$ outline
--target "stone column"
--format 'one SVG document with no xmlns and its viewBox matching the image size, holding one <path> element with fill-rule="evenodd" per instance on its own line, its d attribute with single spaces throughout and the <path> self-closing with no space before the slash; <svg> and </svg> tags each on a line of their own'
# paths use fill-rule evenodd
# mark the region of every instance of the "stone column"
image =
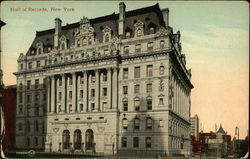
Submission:
<svg viewBox="0 0 250 159">
<path fill-rule="evenodd" d="M 50 77 L 47 77 L 47 112 L 51 112 L 51 81 Z"/>
<path fill-rule="evenodd" d="M 91 95 L 91 91 L 90 86 L 92 82 L 92 75 L 93 74 L 89 73 L 88 80 L 88 89 L 87 87 L 88 91 L 88 98 L 91 97 L 92 99 Z M 89 98 L 88 100 L 88 105 L 87 110 L 90 111 L 91 109 L 91 103 L 89 102 Z"/>
<path fill-rule="evenodd" d="M 99 70 L 95 70 L 95 79 L 96 77 L 95 86 L 95 110 L 93 111 L 99 111 L 100 109 L 100 102 L 99 101 L 100 95 L 99 91 L 100 93 L 99 88 L 100 90 L 99 83 L 100 85 L 99 74 Z"/>
<path fill-rule="evenodd" d="M 113 85 L 112 86 L 112 109 L 117 109 L 117 106 L 118 102 L 117 104 L 118 94 L 118 87 L 117 89 L 118 85 L 118 69 L 116 66 L 114 69 L 113 67 L 113 72 L 112 81 Z"/>
<path fill-rule="evenodd" d="M 100 99 L 103 95 L 103 88 L 102 84 L 103 80 L 103 73 L 104 72 L 100 73 L 100 81 L 99 79 L 100 83 L 99 81 L 99 88 L 100 90 L 99 95 L 100 93 L 99 99 L 100 111 L 103 111 L 103 106 Z"/>
<path fill-rule="evenodd" d="M 55 111 L 55 77 L 53 74 L 51 77 L 51 112 L 54 113 Z"/>
<path fill-rule="evenodd" d="M 66 112 L 65 98 L 66 92 L 65 94 L 66 85 L 65 80 L 66 82 L 65 78 L 66 79 L 65 75 L 66 76 L 65 74 L 61 74 L 62 82 L 61 91 L 62 91 L 61 95 L 62 93 L 61 104 L 61 110 L 62 112 Z"/>
<path fill-rule="evenodd" d="M 109 105 L 110 110 L 112 107 L 111 98 L 112 100 L 112 93 L 111 95 L 112 91 L 111 93 L 112 85 L 112 81 L 111 76 L 112 78 L 111 73 L 111 68 L 107 68 L 107 83 L 108 81 L 107 90 L 107 105 Z"/>
<path fill-rule="evenodd" d="M 76 99 L 76 93 L 77 95 L 76 90 L 76 72 L 73 72 L 72 75 L 72 102 L 73 112 L 76 112 L 77 111 L 76 102 L 77 104 Z"/>
<path fill-rule="evenodd" d="M 83 89 L 84 97 L 84 103 L 83 101 L 84 112 L 86 112 L 88 107 L 88 80 L 87 71 L 83 71 L 84 85 L 84 91 Z"/>
<path fill-rule="evenodd" d="M 177 83 L 175 75 L 174 78 L 174 105 L 173 109 L 174 107 L 174 112 L 178 111 L 177 110 Z"/>
</svg>

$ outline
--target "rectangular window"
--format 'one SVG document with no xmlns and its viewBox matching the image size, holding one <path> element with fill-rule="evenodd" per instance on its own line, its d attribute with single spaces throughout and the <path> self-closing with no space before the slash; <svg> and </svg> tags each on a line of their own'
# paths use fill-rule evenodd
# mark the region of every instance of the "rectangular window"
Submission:
<svg viewBox="0 0 250 159">
<path fill-rule="evenodd" d="M 62 92 L 59 92 L 59 100 L 63 99 L 62 98 Z"/>
<path fill-rule="evenodd" d="M 107 74 L 105 72 L 103 75 L 103 82 L 106 82 L 107 80 Z"/>
<path fill-rule="evenodd" d="M 40 66 L 40 61 L 36 61 L 36 67 L 39 68 Z"/>
<path fill-rule="evenodd" d="M 21 105 L 19 105 L 19 114 L 23 114 L 23 106 Z"/>
<path fill-rule="evenodd" d="M 91 111 L 95 110 L 95 103 L 91 103 Z"/>
<path fill-rule="evenodd" d="M 145 146 L 147 148 L 151 148 L 152 142 L 151 137 L 146 137 L 145 143 L 146 141 Z"/>
<path fill-rule="evenodd" d="M 102 105 L 103 109 L 105 110 L 109 109 L 108 108 L 107 102 L 103 102 Z"/>
<path fill-rule="evenodd" d="M 80 98 L 83 98 L 84 94 L 83 90 L 80 90 Z"/>
<path fill-rule="evenodd" d="M 72 91 L 69 91 L 69 99 L 72 99 Z"/>
<path fill-rule="evenodd" d="M 80 104 L 80 111 L 83 111 L 83 104 Z"/>
<path fill-rule="evenodd" d="M 134 93 L 140 93 L 140 85 L 135 85 L 134 88 Z"/>
<path fill-rule="evenodd" d="M 153 75 L 153 65 L 147 65 L 147 72 L 146 73 L 147 77 L 152 77 Z"/>
<path fill-rule="evenodd" d="M 23 64 L 20 64 L 20 69 L 23 70 Z"/>
<path fill-rule="evenodd" d="M 152 91 L 152 83 L 148 83 L 150 84 L 147 84 L 147 88 L 145 89 L 147 89 L 147 93 L 151 93 Z"/>
<path fill-rule="evenodd" d="M 123 101 L 123 111 L 128 111 L 128 101 Z"/>
<path fill-rule="evenodd" d="M 38 89 L 39 85 L 39 79 L 36 79 L 35 82 L 35 89 Z"/>
<path fill-rule="evenodd" d="M 28 94 L 27 97 L 27 102 L 31 102 L 31 95 Z"/>
<path fill-rule="evenodd" d="M 133 146 L 134 148 L 138 148 L 139 146 L 139 137 L 133 137 Z"/>
<path fill-rule="evenodd" d="M 94 83 L 95 83 L 96 79 L 96 77 L 94 76 L 91 77 L 91 82 Z"/>
<path fill-rule="evenodd" d="M 107 96 L 107 88 L 103 88 L 103 93 L 102 91 L 103 96 Z"/>
<path fill-rule="evenodd" d="M 80 77 L 80 84 L 83 84 L 84 82 L 84 78 L 82 77 Z"/>
<path fill-rule="evenodd" d="M 46 78 L 44 78 L 43 81 L 43 88 L 46 88 Z"/>
<path fill-rule="evenodd" d="M 127 147 L 127 138 L 126 137 L 122 137 L 121 141 L 122 143 L 122 147 L 125 147 L 123 148 Z"/>
<path fill-rule="evenodd" d="M 142 48 L 141 44 L 137 44 L 135 47 L 135 51 L 136 53 L 140 53 L 141 52 L 141 48 Z"/>
<path fill-rule="evenodd" d="M 134 72 L 134 78 L 140 78 L 140 67 L 135 67 Z"/>
<path fill-rule="evenodd" d="M 31 69 L 32 69 L 32 62 L 29 62 L 28 64 L 28 68 Z"/>
<path fill-rule="evenodd" d="M 152 99 L 147 99 L 147 110 L 152 110 Z"/>
<path fill-rule="evenodd" d="M 39 116 L 39 107 L 35 107 L 35 116 Z"/>
<path fill-rule="evenodd" d="M 22 96 L 22 93 L 19 93 L 19 101 L 21 104 L 23 100 Z"/>
<path fill-rule="evenodd" d="M 163 105 L 164 104 L 163 99 L 164 98 L 159 98 L 159 105 Z"/>
<path fill-rule="evenodd" d="M 147 50 L 149 51 L 153 51 L 153 50 L 154 43 L 153 42 L 149 42 L 147 46 Z"/>
<path fill-rule="evenodd" d="M 59 79 L 59 86 L 62 86 L 62 79 Z"/>
<path fill-rule="evenodd" d="M 123 71 L 123 79 L 128 79 L 128 68 L 124 68 Z"/>
<path fill-rule="evenodd" d="M 38 102 L 40 98 L 39 94 L 36 94 L 35 97 L 35 101 Z"/>
<path fill-rule="evenodd" d="M 129 46 L 124 46 L 124 55 L 128 55 L 129 53 Z"/>
<path fill-rule="evenodd" d="M 27 83 L 27 89 L 28 91 L 31 87 L 31 80 L 28 80 Z"/>
<path fill-rule="evenodd" d="M 72 85 L 72 78 L 69 78 L 69 85 Z"/>
<path fill-rule="evenodd" d="M 72 112 L 72 104 L 69 104 L 69 112 Z"/>
<path fill-rule="evenodd" d="M 128 94 L 128 86 L 123 86 L 123 94 L 126 95 Z"/>
<path fill-rule="evenodd" d="M 95 89 L 91 89 L 91 97 L 95 97 Z"/>
</svg>

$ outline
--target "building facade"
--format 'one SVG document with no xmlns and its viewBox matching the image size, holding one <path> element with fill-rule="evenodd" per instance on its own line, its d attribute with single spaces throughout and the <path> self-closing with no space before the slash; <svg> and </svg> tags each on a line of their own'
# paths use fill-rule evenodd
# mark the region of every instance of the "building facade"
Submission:
<svg viewBox="0 0 250 159">
<path fill-rule="evenodd" d="M 108 154 L 126 153 L 145 154 L 163 154 L 167 155 L 182 154 L 190 154 L 190 94 L 193 87 L 190 81 L 191 77 L 191 70 L 186 69 L 185 55 L 181 52 L 180 32 L 174 33 L 168 22 L 168 9 L 160 9 L 158 4 L 137 10 L 127 11 L 123 1 L 119 6 L 119 13 L 91 19 L 84 17 L 79 22 L 62 26 L 62 20 L 55 18 L 55 28 L 38 32 L 29 50 L 25 55 L 21 53 L 18 59 L 18 70 L 15 74 L 17 78 L 18 89 L 17 102 L 17 116 L 16 147 L 20 149 L 33 149 L 50 152 L 72 152 L 77 153 L 94 152 Z"/>
<path fill-rule="evenodd" d="M 197 141 L 199 138 L 199 118 L 197 114 L 193 117 L 191 117 L 191 126 L 190 135 L 195 137 Z"/>
</svg>

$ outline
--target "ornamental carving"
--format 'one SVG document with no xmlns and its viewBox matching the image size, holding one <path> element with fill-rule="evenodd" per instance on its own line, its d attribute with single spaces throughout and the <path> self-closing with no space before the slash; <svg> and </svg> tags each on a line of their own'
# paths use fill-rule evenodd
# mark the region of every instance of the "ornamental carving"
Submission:
<svg viewBox="0 0 250 159">
<path fill-rule="evenodd" d="M 138 20 L 134 25 L 135 29 L 135 37 L 139 37 L 144 35 L 144 23 L 142 21 Z"/>
<path fill-rule="evenodd" d="M 163 36 L 170 35 L 172 32 L 171 28 L 166 29 L 165 27 L 160 27 L 158 31 L 156 32 L 156 36 L 159 37 Z"/>
<path fill-rule="evenodd" d="M 110 29 L 107 25 L 103 30 L 102 33 L 103 31 L 103 42 L 107 42 L 111 41 L 111 27 Z"/>
</svg>

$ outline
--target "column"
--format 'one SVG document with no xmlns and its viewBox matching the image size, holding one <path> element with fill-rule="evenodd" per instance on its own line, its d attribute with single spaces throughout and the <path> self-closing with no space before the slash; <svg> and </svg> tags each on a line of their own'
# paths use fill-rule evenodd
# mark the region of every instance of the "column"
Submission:
<svg viewBox="0 0 250 159">
<path fill-rule="evenodd" d="M 117 71 L 118 73 L 118 69 L 116 66 L 114 69 L 113 67 L 113 72 L 112 81 L 113 85 L 112 86 L 112 109 L 117 109 L 117 102 L 118 90 L 117 86 L 118 88 L 118 80 L 117 73 L 118 75 Z"/>
<path fill-rule="evenodd" d="M 55 110 L 55 77 L 53 74 L 51 77 L 51 112 L 53 112 L 54 114 Z"/>
<path fill-rule="evenodd" d="M 85 113 L 88 109 L 87 110 L 88 106 L 88 82 L 87 71 L 83 71 L 84 85 L 84 91 L 83 89 L 84 95 L 84 104 L 83 102 L 84 111 Z"/>
<path fill-rule="evenodd" d="M 78 76 L 76 77 L 77 79 L 76 85 L 77 83 L 76 90 L 76 103 L 77 111 L 80 112 L 80 104 L 78 104 L 78 99 L 80 99 L 80 91 L 79 87 L 80 89 L 79 85 L 80 87 L 81 76 Z"/>
<path fill-rule="evenodd" d="M 76 72 L 73 72 L 72 75 L 72 102 L 73 112 L 76 112 L 77 111 L 76 104 L 76 93 L 77 95 L 76 90 Z"/>
<path fill-rule="evenodd" d="M 90 71 L 88 78 L 88 89 L 87 87 L 88 91 L 88 97 L 91 97 L 92 99 L 91 95 L 91 91 L 90 86 L 92 82 L 92 75 Z M 90 111 L 91 109 L 91 104 L 88 99 L 88 105 L 87 110 Z"/>
<path fill-rule="evenodd" d="M 99 79 L 100 83 L 99 81 L 100 94 L 99 92 L 100 96 L 100 98 L 103 94 L 103 88 L 101 83 L 103 82 L 103 73 L 104 72 L 100 73 L 100 81 Z M 101 102 L 101 100 L 99 101 L 100 107 L 100 111 L 103 111 L 103 106 Z"/>
<path fill-rule="evenodd" d="M 66 108 L 65 102 L 66 104 L 65 99 L 65 94 L 66 84 L 65 83 L 66 79 L 65 81 L 66 75 L 65 74 L 61 74 L 62 82 L 61 91 L 62 91 L 61 95 L 62 93 L 61 104 L 61 110 L 62 112 L 66 112 L 67 109 Z"/>
<path fill-rule="evenodd" d="M 47 112 L 51 112 L 51 81 L 50 77 L 47 77 Z"/>
<path fill-rule="evenodd" d="M 95 86 L 95 111 L 99 111 L 100 109 L 100 105 L 99 100 L 100 94 L 99 91 L 100 93 L 99 88 L 100 90 L 99 85 L 100 82 L 99 77 L 99 70 L 95 70 L 95 79 L 96 77 Z"/>
<path fill-rule="evenodd" d="M 111 68 L 107 68 L 107 81 L 108 83 L 107 87 L 108 85 L 107 90 L 107 105 L 108 103 L 110 110 L 112 107 L 112 103 L 111 102 L 112 96 L 111 92 L 112 93 L 111 91 L 112 87 L 112 81 L 111 77 L 112 79 L 111 72 Z"/>
</svg>

